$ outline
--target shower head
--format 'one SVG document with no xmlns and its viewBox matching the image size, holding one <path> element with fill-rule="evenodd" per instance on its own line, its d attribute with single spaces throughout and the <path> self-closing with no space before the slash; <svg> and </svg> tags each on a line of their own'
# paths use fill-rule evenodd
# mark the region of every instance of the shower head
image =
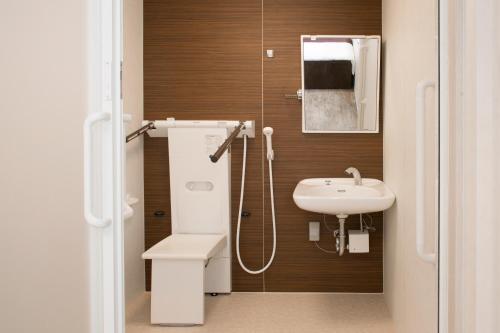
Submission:
<svg viewBox="0 0 500 333">
<path fill-rule="evenodd" d="M 272 135 L 274 130 L 273 129 L 272 127 L 266 127 L 264 128 L 263 129 L 263 136 L 264 134 L 267 138 L 267 136 L 271 136 Z"/>
<path fill-rule="evenodd" d="M 263 129 L 263 135 L 267 136 L 266 137 L 267 153 L 267 159 L 271 161 L 272 160 L 274 159 L 274 152 L 272 148 L 272 142 L 271 137 L 273 133 L 273 128 L 271 127 L 266 127 L 264 128 Z"/>
</svg>

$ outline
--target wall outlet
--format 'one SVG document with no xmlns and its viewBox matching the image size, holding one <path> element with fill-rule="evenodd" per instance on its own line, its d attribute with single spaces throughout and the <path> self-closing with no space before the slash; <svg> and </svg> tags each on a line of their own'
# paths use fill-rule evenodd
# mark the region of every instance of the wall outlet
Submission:
<svg viewBox="0 0 500 333">
<path fill-rule="evenodd" d="M 309 240 L 312 241 L 319 241 L 320 239 L 320 222 L 309 222 Z"/>
</svg>

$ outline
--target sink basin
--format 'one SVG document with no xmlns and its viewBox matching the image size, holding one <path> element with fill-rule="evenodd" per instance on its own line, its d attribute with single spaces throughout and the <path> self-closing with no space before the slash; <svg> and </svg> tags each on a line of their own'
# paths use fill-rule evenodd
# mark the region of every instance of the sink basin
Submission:
<svg viewBox="0 0 500 333">
<path fill-rule="evenodd" d="M 304 210 L 319 213 L 333 215 L 348 215 L 374 212 L 386 210 L 391 207 L 395 200 L 395 194 L 381 181 L 376 179 L 362 178 L 362 185 L 354 185 L 354 178 L 312 178 L 300 181 L 297 185 L 294 191 L 293 196 L 294 201 L 298 207 Z"/>
</svg>

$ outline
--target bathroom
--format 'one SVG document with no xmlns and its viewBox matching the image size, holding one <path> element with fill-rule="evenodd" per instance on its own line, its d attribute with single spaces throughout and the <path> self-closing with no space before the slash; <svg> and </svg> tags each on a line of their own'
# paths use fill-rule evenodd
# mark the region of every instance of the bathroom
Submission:
<svg viewBox="0 0 500 333">
<path fill-rule="evenodd" d="M 13 332 L 334 332 L 435 333 L 499 332 L 500 293 L 497 288 L 499 251 L 494 231 L 498 157 L 496 125 L 500 125 L 495 91 L 500 85 L 500 27 L 495 19 L 500 7 L 492 0 L 479 5 L 478 0 L 205 0 L 81 0 L 20 3 L 8 0 L 0 13 L 5 52 L 0 58 L 2 74 L 3 160 L 1 207 L 5 221 L 0 244 L 4 247 L 0 331 Z"/>
</svg>

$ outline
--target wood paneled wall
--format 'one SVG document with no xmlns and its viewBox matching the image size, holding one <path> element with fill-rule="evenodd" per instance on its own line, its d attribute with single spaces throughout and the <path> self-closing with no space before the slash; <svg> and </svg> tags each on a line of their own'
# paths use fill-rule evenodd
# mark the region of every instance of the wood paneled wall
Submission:
<svg viewBox="0 0 500 333">
<path fill-rule="evenodd" d="M 322 216 L 297 209 L 292 198 L 293 189 L 300 179 L 314 177 L 341 177 L 348 166 L 358 167 L 364 177 L 382 178 L 382 134 L 302 134 L 301 129 L 301 103 L 296 100 L 285 99 L 283 95 L 294 93 L 300 86 L 300 34 L 381 34 L 381 2 L 377 0 L 344 1 L 338 0 L 238 0 L 180 1 L 144 0 L 144 72 L 145 118 L 150 120 L 171 117 L 182 119 L 255 119 L 258 130 L 264 125 L 274 127 L 273 141 L 276 159 L 273 165 L 278 234 L 277 251 L 274 263 L 266 273 L 256 276 L 245 273 L 239 266 L 233 249 L 233 291 L 382 292 L 382 214 L 374 214 L 376 230 L 370 237 L 370 253 L 353 255 L 346 253 L 343 257 L 319 251 L 308 239 L 308 220 L 320 220 Z M 249 141 L 244 209 L 252 214 L 243 220 L 241 245 L 243 259 L 250 268 L 260 268 L 269 257 L 272 249 L 272 223 L 270 208 L 267 161 L 264 156 L 263 138 L 259 135 Z M 170 233 L 170 213 L 167 139 L 145 138 L 145 247 L 149 248 Z M 240 184 L 242 145 L 240 139 L 232 148 L 232 188 L 233 246 L 235 237 Z M 333 249 L 333 237 L 322 224 L 321 246 Z M 275 58 L 264 58 L 266 48 L 275 50 Z M 347 228 L 358 228 L 357 218 L 351 218 Z M 150 265 L 146 265 L 147 289 L 150 281 Z M 166 211 L 165 217 L 155 217 L 154 212 L 160 210 Z M 334 217 L 328 217 L 329 225 L 334 228 Z"/>
</svg>

